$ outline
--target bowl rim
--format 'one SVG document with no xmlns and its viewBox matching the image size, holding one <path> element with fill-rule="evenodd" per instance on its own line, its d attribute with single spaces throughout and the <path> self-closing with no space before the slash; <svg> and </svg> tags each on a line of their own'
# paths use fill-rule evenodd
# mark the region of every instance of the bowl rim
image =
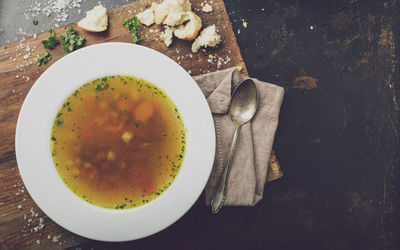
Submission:
<svg viewBox="0 0 400 250">
<path fill-rule="evenodd" d="M 211 172 L 215 155 L 215 129 L 212 115 L 206 100 L 200 88 L 187 72 L 178 64 L 168 57 L 154 50 L 140 45 L 116 42 L 110 42 L 87 46 L 65 56 L 52 65 L 37 79 L 24 100 L 18 118 L 15 137 L 15 148 L 18 167 L 23 181 L 32 198 L 45 214 L 59 225 L 76 234 L 92 239 L 106 241 L 124 241 L 142 238 L 161 231 L 176 221 L 188 211 L 199 197 L 207 182 Z M 59 176 L 53 165 L 53 171 L 49 166 L 49 158 L 53 164 L 51 155 L 44 159 L 45 150 L 49 154 L 50 132 L 45 140 L 44 133 L 49 132 L 49 116 L 52 122 L 59 107 L 70 94 L 74 90 L 85 83 L 98 73 L 104 73 L 109 69 L 108 73 L 113 72 L 144 78 L 164 90 L 177 107 L 182 117 L 186 130 L 186 148 L 185 157 L 178 175 L 172 184 L 162 195 L 150 202 L 137 208 L 120 210 L 114 210 L 98 207 L 82 200 L 77 196 L 62 182 L 61 178 L 55 179 L 55 173 Z M 62 80 L 64 84 L 51 82 L 68 69 L 78 73 L 73 76 L 63 75 Z M 128 55 L 149 58 L 140 62 L 131 62 Z M 157 74 L 152 73 L 147 67 L 153 66 L 151 60 L 157 60 Z M 44 112 L 37 112 L 37 116 L 31 113 L 38 107 Z M 174 76 L 177 82 L 168 83 Z M 122 71 L 114 70 L 119 66 L 123 67 Z M 86 67 L 92 63 L 97 66 L 97 70 L 94 66 Z M 133 230 L 124 230 L 128 227 L 131 228 L 133 223 Z M 150 79 L 160 79 L 158 83 Z M 54 94 L 45 96 L 49 91 Z M 142 70 L 134 75 L 135 70 Z M 122 61 L 115 62 L 116 57 Z M 128 62 L 133 65 L 122 65 Z M 98 74 L 96 78 L 105 75 Z M 101 61 L 102 56 L 107 60 Z M 65 86 L 65 82 L 72 85 Z M 100 225 L 107 225 L 106 229 Z"/>
</svg>

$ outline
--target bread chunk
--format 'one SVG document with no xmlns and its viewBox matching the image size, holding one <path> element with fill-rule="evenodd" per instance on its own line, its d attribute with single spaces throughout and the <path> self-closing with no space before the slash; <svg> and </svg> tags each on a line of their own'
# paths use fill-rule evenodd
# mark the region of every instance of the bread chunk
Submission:
<svg viewBox="0 0 400 250">
<path fill-rule="evenodd" d="M 201 47 L 214 47 L 218 45 L 221 41 L 221 37 L 216 31 L 215 25 L 212 25 L 202 30 L 200 34 L 193 43 L 192 46 L 192 51 L 196 53 L 200 48 Z"/>
<path fill-rule="evenodd" d="M 86 17 L 77 23 L 79 27 L 87 31 L 92 32 L 101 32 L 106 30 L 108 25 L 108 17 L 106 12 L 106 8 L 100 5 L 95 7 L 91 10 L 86 13 Z"/>
<path fill-rule="evenodd" d="M 165 44 L 168 48 L 171 45 L 173 36 L 174 28 L 173 28 L 166 26 L 165 25 L 165 29 L 163 33 L 161 33 L 160 38 L 163 42 L 164 41 Z"/>
<path fill-rule="evenodd" d="M 189 15 L 189 21 L 184 25 L 180 25 L 174 32 L 175 36 L 179 38 L 179 39 L 188 40 L 190 41 L 195 39 L 197 36 L 202 26 L 202 22 L 199 16 L 198 16 L 193 12 L 189 12 L 188 17 Z"/>
<path fill-rule="evenodd" d="M 152 26 L 150 25 L 154 24 L 155 20 L 154 14 L 152 9 L 150 8 L 138 14 L 137 15 L 139 22 L 147 26 Z"/>
</svg>

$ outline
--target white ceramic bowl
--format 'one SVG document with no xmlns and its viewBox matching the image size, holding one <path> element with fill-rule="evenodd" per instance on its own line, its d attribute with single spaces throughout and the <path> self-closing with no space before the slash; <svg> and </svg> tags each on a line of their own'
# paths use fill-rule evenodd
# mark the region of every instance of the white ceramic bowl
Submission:
<svg viewBox="0 0 400 250">
<path fill-rule="evenodd" d="M 19 115 L 16 132 L 16 155 L 19 169 L 25 185 L 33 199 L 46 215 L 63 227 L 75 233 L 88 238 L 106 241 L 124 241 L 138 239 L 155 233 L 167 227 L 184 215 L 199 197 L 209 177 L 214 159 L 215 147 L 215 134 L 213 120 L 206 100 L 198 86 L 186 71 L 171 59 L 154 50 L 142 46 L 125 43 L 104 43 L 85 47 L 67 55 L 55 63 L 42 74 L 30 90 L 23 104 Z M 186 152 L 180 172 L 170 187 L 161 195 L 149 203 L 133 209 L 119 210 L 106 209 L 91 204 L 79 198 L 63 183 L 53 164 L 49 146 L 52 123 L 60 106 L 73 91 L 83 84 L 98 77 L 117 74 L 130 75 L 145 79 L 162 88 L 176 105 L 182 117 L 186 130 Z"/>
</svg>

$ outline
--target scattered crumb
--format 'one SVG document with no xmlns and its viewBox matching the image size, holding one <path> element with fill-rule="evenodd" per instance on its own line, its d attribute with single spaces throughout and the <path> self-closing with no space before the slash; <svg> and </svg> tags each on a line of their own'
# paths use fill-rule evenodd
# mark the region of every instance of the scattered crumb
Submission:
<svg viewBox="0 0 400 250">
<path fill-rule="evenodd" d="M 241 66 L 237 66 L 237 69 L 240 73 L 242 71 L 243 67 Z"/>
<path fill-rule="evenodd" d="M 54 236 L 50 239 L 55 243 L 58 243 L 59 241 L 60 236 L 56 237 L 58 236 Z"/>
<path fill-rule="evenodd" d="M 242 24 L 244 28 L 247 28 L 248 24 L 245 20 Z"/>
<path fill-rule="evenodd" d="M 206 3 L 202 6 L 202 11 L 208 13 L 208 12 L 212 12 L 213 10 L 212 6 L 210 4 Z"/>
<path fill-rule="evenodd" d="M 239 30 L 238 28 L 237 34 L 240 34 L 241 32 L 240 28 Z"/>
<path fill-rule="evenodd" d="M 22 209 L 22 205 L 18 205 L 17 207 L 20 211 Z"/>
</svg>

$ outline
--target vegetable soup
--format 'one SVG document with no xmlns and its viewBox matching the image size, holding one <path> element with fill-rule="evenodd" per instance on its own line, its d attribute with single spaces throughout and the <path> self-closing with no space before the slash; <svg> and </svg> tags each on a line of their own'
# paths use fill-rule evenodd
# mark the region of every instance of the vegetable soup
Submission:
<svg viewBox="0 0 400 250">
<path fill-rule="evenodd" d="M 185 130 L 182 119 L 176 107 L 166 94 L 159 88 L 147 81 L 135 77 L 115 75 L 96 79 L 85 84 L 68 97 L 59 110 L 53 124 L 51 135 L 50 148 L 55 166 L 64 183 L 79 197 L 97 206 L 114 209 L 125 209 L 139 206 L 149 202 L 163 193 L 171 184 L 179 172 L 185 154 Z"/>
</svg>

